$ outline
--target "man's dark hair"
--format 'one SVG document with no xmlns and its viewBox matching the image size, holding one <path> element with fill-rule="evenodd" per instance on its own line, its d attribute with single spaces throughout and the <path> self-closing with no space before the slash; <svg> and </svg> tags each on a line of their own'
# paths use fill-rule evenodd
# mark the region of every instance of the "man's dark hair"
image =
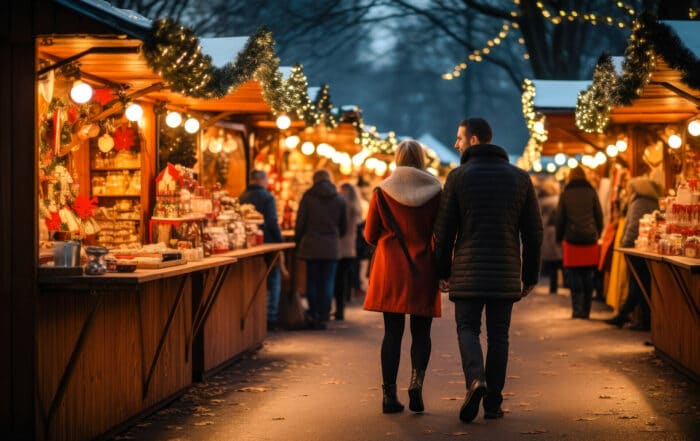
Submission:
<svg viewBox="0 0 700 441">
<path fill-rule="evenodd" d="M 267 178 L 267 173 L 263 170 L 255 169 L 251 171 L 250 176 L 251 181 L 257 182 L 258 181 L 263 180 Z"/>
<path fill-rule="evenodd" d="M 479 141 L 484 144 L 492 142 L 492 131 L 490 126 L 486 120 L 481 118 L 469 118 L 461 121 L 460 126 L 464 127 L 468 138 L 472 136 L 476 136 Z"/>
</svg>

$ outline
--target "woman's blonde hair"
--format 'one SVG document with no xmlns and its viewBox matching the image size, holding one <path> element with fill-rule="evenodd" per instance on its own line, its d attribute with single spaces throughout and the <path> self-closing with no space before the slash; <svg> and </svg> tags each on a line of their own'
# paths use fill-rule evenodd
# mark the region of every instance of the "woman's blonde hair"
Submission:
<svg viewBox="0 0 700 441">
<path fill-rule="evenodd" d="M 395 155 L 395 161 L 397 166 L 409 166 L 423 170 L 425 166 L 425 159 L 423 149 L 420 143 L 412 139 L 408 139 L 401 142 L 397 147 Z"/>
</svg>

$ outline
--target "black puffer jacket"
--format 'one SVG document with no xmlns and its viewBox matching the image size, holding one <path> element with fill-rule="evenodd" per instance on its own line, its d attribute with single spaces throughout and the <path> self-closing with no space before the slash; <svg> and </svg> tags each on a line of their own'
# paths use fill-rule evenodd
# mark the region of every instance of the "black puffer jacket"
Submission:
<svg viewBox="0 0 700 441">
<path fill-rule="evenodd" d="M 596 192 L 586 180 L 572 180 L 565 188 L 560 198 L 557 210 L 556 231 L 557 242 L 564 240 L 571 244 L 588 245 L 596 243 L 602 231 L 603 225 L 602 209 Z"/>
<path fill-rule="evenodd" d="M 526 172 L 510 164 L 506 151 L 495 145 L 483 144 L 468 148 L 461 158 L 462 165 L 448 175 L 445 185 L 440 210 L 435 226 L 435 252 L 440 277 L 450 281 L 450 299 L 483 298 L 520 299 L 523 284 L 529 286 L 537 283 L 543 230 L 538 203 L 532 183 Z"/>
<path fill-rule="evenodd" d="M 340 237 L 346 234 L 347 224 L 345 202 L 342 196 L 338 193 L 334 184 L 327 180 L 323 180 L 316 183 L 304 194 L 300 203 L 295 228 L 295 240 L 297 244 L 297 256 L 302 259 L 340 260 Z"/>
</svg>

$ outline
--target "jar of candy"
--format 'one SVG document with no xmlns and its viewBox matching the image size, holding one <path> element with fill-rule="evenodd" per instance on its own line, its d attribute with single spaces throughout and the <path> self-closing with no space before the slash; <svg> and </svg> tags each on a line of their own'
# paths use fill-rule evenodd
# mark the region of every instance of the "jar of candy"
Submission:
<svg viewBox="0 0 700 441">
<path fill-rule="evenodd" d="M 669 255 L 675 256 L 679 256 L 683 254 L 683 235 L 675 233 L 668 235 L 669 245 Z"/>
<path fill-rule="evenodd" d="M 684 244 L 684 255 L 687 257 L 696 258 L 700 257 L 700 237 L 696 236 L 689 236 L 686 240 Z"/>
<path fill-rule="evenodd" d="M 665 234 L 663 235 L 662 235 L 658 242 L 658 253 L 662 255 L 669 255 L 670 251 L 670 242 L 668 237 L 669 236 Z"/>
</svg>

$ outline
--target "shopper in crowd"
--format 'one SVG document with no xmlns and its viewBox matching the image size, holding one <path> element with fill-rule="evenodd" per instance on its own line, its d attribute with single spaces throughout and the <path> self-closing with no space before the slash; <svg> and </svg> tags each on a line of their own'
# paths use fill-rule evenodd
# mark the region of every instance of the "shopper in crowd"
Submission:
<svg viewBox="0 0 700 441">
<path fill-rule="evenodd" d="M 395 156 L 396 168 L 390 177 L 381 182 L 371 198 L 365 229 L 365 238 L 371 244 L 376 246 L 372 262 L 368 289 L 363 309 L 383 312 L 385 332 L 381 347 L 381 363 L 383 383 L 383 395 L 382 408 L 384 413 L 400 412 L 405 407 L 398 401 L 396 383 L 406 314 L 410 314 L 412 372 L 409 388 L 409 408 L 415 412 L 423 412 L 422 388 L 431 350 L 430 331 L 433 317 L 441 316 L 441 300 L 439 294 L 438 278 L 432 255 L 432 231 L 439 206 L 441 183 L 425 170 L 425 160 L 421 145 L 416 140 L 404 140 L 398 145 Z"/>
<path fill-rule="evenodd" d="M 639 221 L 643 215 L 659 209 L 658 199 L 663 196 L 663 190 L 658 183 L 643 176 L 630 179 L 627 184 L 627 190 L 629 197 L 626 220 L 621 247 L 634 247 L 639 231 Z M 605 321 L 606 323 L 620 327 L 631 320 L 629 315 L 636 307 L 640 305 L 640 321 L 631 328 L 645 331 L 650 329 L 650 315 L 649 306 L 643 294 L 643 290 L 650 293 L 651 276 L 644 259 L 628 254 L 628 262 L 630 271 L 638 276 L 643 285 L 641 287 L 634 276 L 629 277 L 629 287 L 627 299 L 616 316 Z"/>
<path fill-rule="evenodd" d="M 306 261 L 306 292 L 309 308 L 307 317 L 310 327 L 317 329 L 326 329 L 330 314 L 331 304 L 334 292 L 335 276 L 340 253 L 340 238 L 346 234 L 347 222 L 345 202 L 330 179 L 329 171 L 321 169 L 316 171 L 313 176 L 313 186 L 305 192 L 299 205 L 295 229 L 295 240 L 297 244 L 297 256 Z"/>
<path fill-rule="evenodd" d="M 542 245 L 541 256 L 543 271 L 549 279 L 549 293 L 556 296 L 558 289 L 558 278 L 559 270 L 562 269 L 562 256 L 560 244 L 556 242 L 556 229 L 555 225 L 556 217 L 556 210 L 559 198 L 559 184 L 554 178 L 549 178 L 540 183 L 540 191 L 539 202 L 542 220 L 543 220 L 543 241 Z"/>
<path fill-rule="evenodd" d="M 465 422 L 470 422 L 477 416 L 482 398 L 485 419 L 503 418 L 502 391 L 505 384 L 509 345 L 508 337 L 513 303 L 529 294 L 538 281 L 542 238 L 542 222 L 534 187 L 527 173 L 509 163 L 506 150 L 491 143 L 492 132 L 488 123 L 479 117 L 462 121 L 458 129 L 455 147 L 461 154 L 461 165 L 448 175 L 435 228 L 435 254 L 442 287 L 449 290 L 449 298 L 454 301 L 459 345 L 467 392 L 458 417 Z M 482 312 L 485 308 L 486 314 L 487 346 L 486 366 L 479 340 Z"/>
<path fill-rule="evenodd" d="M 361 208 L 357 193 L 353 185 L 349 183 L 343 183 L 340 187 L 340 193 L 345 201 L 347 232 L 340 239 L 340 258 L 336 273 L 334 294 L 335 296 L 335 307 L 334 318 L 337 320 L 344 320 L 344 309 L 346 300 L 349 300 L 352 283 L 353 272 L 357 258 L 356 247 L 357 225 L 361 223 Z"/>
<path fill-rule="evenodd" d="M 281 243 L 283 240 L 278 222 L 275 197 L 267 189 L 269 183 L 266 171 L 256 169 L 251 172 L 249 185 L 239 198 L 240 203 L 254 204 L 256 210 L 264 216 L 264 223 L 262 227 L 264 243 Z M 268 330 L 276 330 L 278 325 L 279 304 L 281 287 L 281 270 L 284 266 L 283 254 L 280 254 L 280 262 L 271 269 L 267 279 L 267 324 Z M 266 254 L 266 259 L 270 258 Z"/>
<path fill-rule="evenodd" d="M 579 166 L 571 169 L 567 178 L 568 182 L 560 198 L 557 209 L 556 230 L 556 241 L 562 243 L 563 253 L 563 264 L 569 273 L 572 305 L 572 318 L 589 319 L 594 285 L 594 273 L 597 269 L 600 252 L 598 240 L 602 232 L 603 224 L 602 209 L 596 191 L 587 180 L 584 170 Z"/>
</svg>

